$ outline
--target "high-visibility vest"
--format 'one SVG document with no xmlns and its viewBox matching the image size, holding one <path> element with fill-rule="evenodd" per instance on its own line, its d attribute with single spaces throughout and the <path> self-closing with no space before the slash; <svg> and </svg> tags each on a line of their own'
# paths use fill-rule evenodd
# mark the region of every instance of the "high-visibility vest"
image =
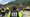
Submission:
<svg viewBox="0 0 30 17">
<path fill-rule="evenodd" d="M 6 12 L 3 10 L 1 10 L 1 12 Z"/>
<path fill-rule="evenodd" d="M 10 11 L 8 14 L 8 17 L 10 17 Z"/>
<path fill-rule="evenodd" d="M 6 10 L 10 10 L 10 8 L 8 7 L 6 7 Z"/>
<path fill-rule="evenodd" d="M 24 17 L 23 16 L 21 12 L 18 12 L 18 16 L 20 17 Z"/>
</svg>

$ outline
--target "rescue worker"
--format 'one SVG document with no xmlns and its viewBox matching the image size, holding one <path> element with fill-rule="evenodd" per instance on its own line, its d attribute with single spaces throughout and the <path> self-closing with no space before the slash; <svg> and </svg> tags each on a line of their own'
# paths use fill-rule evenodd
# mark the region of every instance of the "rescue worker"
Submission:
<svg viewBox="0 0 30 17">
<path fill-rule="evenodd" d="M 16 8 L 17 10 L 16 6 L 14 6 L 12 7 L 13 11 L 11 13 L 11 17 L 17 17 L 17 13 Z"/>
<path fill-rule="evenodd" d="M 6 6 L 6 9 L 7 15 L 10 9 L 10 7 L 8 6 Z"/>
<path fill-rule="evenodd" d="M 23 16 L 22 12 L 18 12 L 18 17 L 23 17 Z"/>
<path fill-rule="evenodd" d="M 10 17 L 10 7 L 8 6 L 6 6 L 6 12 L 8 16 L 9 17 Z"/>
<path fill-rule="evenodd" d="M 2 17 L 5 16 L 5 12 L 3 7 L 1 10 Z"/>
</svg>

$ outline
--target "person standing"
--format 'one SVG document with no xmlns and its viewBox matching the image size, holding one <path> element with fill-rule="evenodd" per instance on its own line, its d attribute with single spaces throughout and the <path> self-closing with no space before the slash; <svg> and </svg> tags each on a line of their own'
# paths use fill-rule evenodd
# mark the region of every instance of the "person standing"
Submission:
<svg viewBox="0 0 30 17">
<path fill-rule="evenodd" d="M 10 7 L 8 6 L 6 6 L 6 11 L 7 15 L 10 9 Z"/>
<path fill-rule="evenodd" d="M 2 17 L 6 16 L 5 15 L 5 12 L 3 7 L 1 10 Z"/>
<path fill-rule="evenodd" d="M 10 7 L 8 6 L 6 6 L 6 12 L 8 16 L 9 17 L 10 17 L 11 12 L 10 11 Z"/>
<path fill-rule="evenodd" d="M 23 16 L 22 12 L 18 12 L 18 17 L 23 17 Z"/>
<path fill-rule="evenodd" d="M 13 6 L 12 9 L 14 10 L 10 13 L 12 14 L 11 17 L 17 17 L 17 13 L 16 8 L 17 10 L 16 6 Z"/>
</svg>

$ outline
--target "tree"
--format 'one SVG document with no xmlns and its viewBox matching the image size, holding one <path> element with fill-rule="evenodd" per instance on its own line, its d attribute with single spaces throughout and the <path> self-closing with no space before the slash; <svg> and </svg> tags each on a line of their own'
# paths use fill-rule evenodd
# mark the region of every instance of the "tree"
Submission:
<svg viewBox="0 0 30 17">
<path fill-rule="evenodd" d="M 27 4 L 25 5 L 30 6 L 30 0 L 28 0 Z"/>
</svg>

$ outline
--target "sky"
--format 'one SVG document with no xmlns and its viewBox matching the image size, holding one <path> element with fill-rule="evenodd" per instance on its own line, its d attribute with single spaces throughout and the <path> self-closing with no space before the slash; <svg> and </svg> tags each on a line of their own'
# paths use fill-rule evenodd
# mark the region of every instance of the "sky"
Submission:
<svg viewBox="0 0 30 17">
<path fill-rule="evenodd" d="M 7 2 L 12 2 L 16 0 L 0 0 L 0 4 L 4 4 L 2 5 L 9 3 Z"/>
</svg>

